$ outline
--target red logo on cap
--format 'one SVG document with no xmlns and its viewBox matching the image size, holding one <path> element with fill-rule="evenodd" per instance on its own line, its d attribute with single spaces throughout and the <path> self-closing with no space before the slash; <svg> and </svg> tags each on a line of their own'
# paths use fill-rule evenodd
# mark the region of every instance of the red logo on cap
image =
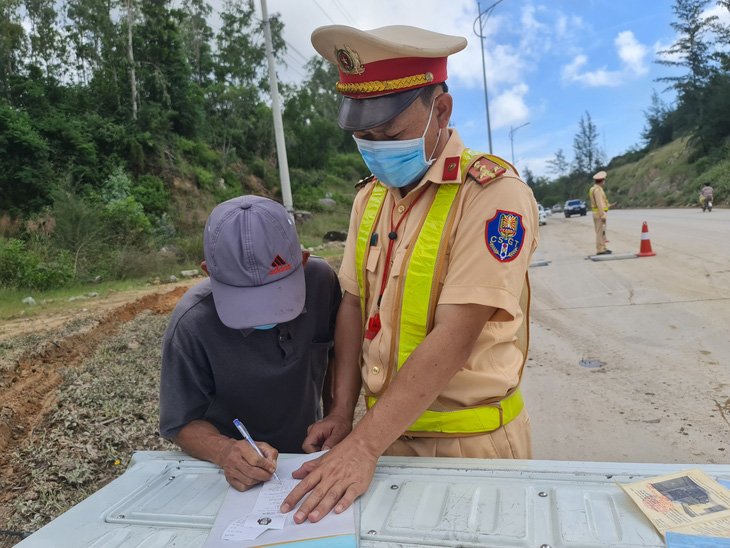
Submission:
<svg viewBox="0 0 730 548">
<path fill-rule="evenodd" d="M 290 265 L 279 255 L 277 255 L 273 262 L 272 260 L 271 266 L 274 268 L 269 272 L 269 275 L 277 274 L 291 269 L 291 265 Z"/>
</svg>

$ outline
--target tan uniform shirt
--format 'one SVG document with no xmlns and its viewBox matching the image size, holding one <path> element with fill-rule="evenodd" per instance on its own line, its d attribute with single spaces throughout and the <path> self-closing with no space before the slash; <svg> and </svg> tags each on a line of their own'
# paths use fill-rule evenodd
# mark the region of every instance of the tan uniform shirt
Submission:
<svg viewBox="0 0 730 548">
<path fill-rule="evenodd" d="M 456 407 L 475 405 L 490 397 L 501 397 L 518 384 L 523 355 L 514 343 L 515 335 L 523 320 L 519 302 L 527 269 L 538 240 L 538 211 L 531 189 L 510 171 L 483 187 L 469 177 L 458 199 L 455 223 L 443 272 L 439 304 L 480 304 L 498 309 L 494 317 L 486 324 L 466 364 L 451 380 L 440 395 L 442 403 Z M 429 169 L 417 187 L 402 199 L 399 189 L 389 188 L 374 230 L 378 235 L 377 245 L 371 246 L 367 262 L 366 318 L 371 318 L 377 311 L 377 302 L 384 270 L 391 222 L 395 225 L 426 184 L 434 182 L 401 223 L 391 258 L 392 264 L 380 309 L 381 329 L 373 340 L 363 340 L 362 375 L 364 383 L 371 392 L 376 393 L 382 389 L 390 367 L 396 368 L 396 363 L 389 363 L 393 324 L 393 308 L 402 262 L 409 246 L 417 238 L 420 221 L 427 213 L 429 203 L 439 184 L 456 182 L 442 180 L 446 158 L 460 157 L 465 147 L 455 130 L 450 130 L 450 138 L 444 151 Z M 513 261 L 500 262 L 488 250 L 486 240 L 486 226 L 499 210 L 520 214 L 524 233 L 522 248 Z M 357 234 L 369 193 L 364 189 L 357 196 L 353 205 L 348 236 L 340 276 L 342 289 L 359 296 L 355 254 Z M 462 181 L 460 172 L 456 181 Z"/>
<path fill-rule="evenodd" d="M 601 214 L 601 218 L 605 218 L 605 211 L 607 211 L 609 207 L 605 193 L 602 187 L 598 184 L 594 184 L 590 191 L 590 198 L 592 209 L 593 211 L 597 211 L 604 212 Z"/>
</svg>

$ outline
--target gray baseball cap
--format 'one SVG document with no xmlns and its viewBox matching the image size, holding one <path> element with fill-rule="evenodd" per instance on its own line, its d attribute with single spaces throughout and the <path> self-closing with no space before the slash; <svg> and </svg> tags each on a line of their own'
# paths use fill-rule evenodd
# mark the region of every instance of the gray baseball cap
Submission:
<svg viewBox="0 0 730 548">
<path fill-rule="evenodd" d="M 242 196 L 221 203 L 211 213 L 206 223 L 204 235 L 204 254 L 210 276 L 213 296 L 217 312 L 222 322 L 230 328 L 241 329 L 290 321 L 301 314 L 305 300 L 305 282 L 301 248 L 294 223 L 283 206 L 269 199 L 257 196 Z"/>
</svg>

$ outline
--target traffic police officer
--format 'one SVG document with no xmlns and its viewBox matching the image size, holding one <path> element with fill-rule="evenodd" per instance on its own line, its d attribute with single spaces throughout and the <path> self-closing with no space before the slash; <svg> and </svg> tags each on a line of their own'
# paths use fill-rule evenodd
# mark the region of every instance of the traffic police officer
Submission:
<svg viewBox="0 0 730 548">
<path fill-rule="evenodd" d="M 350 435 L 328 453 L 294 473 L 304 478 L 281 505 L 285 513 L 312 489 L 293 519 L 318 521 L 334 507 L 337 513 L 348 507 L 370 484 L 379 455 L 499 458 L 531 458 L 530 422 L 518 388 L 526 358 L 529 293 L 527 270 L 537 244 L 538 216 L 534 195 L 509 162 L 466 148 L 456 131 L 448 126 L 454 102 L 445 85 L 448 56 L 465 48 L 467 40 L 403 25 L 364 31 L 344 26 L 326 26 L 313 31 L 312 43 L 319 53 L 340 68 L 339 92 L 345 96 L 339 112 L 339 126 L 352 133 L 372 176 L 363 181 L 354 203 L 340 277 L 345 294 L 338 315 L 336 351 L 344 351 L 339 342 L 347 338 L 349 348 L 356 348 L 348 372 L 337 370 L 334 396 L 353 402 L 361 383 L 352 374 L 359 364 L 369 410 Z"/>
<path fill-rule="evenodd" d="M 607 212 L 609 207 L 605 193 L 602 187 L 605 181 L 607 175 L 605 171 L 601 171 L 592 176 L 595 182 L 593 187 L 590 189 L 589 194 L 593 215 L 594 225 L 596 237 L 596 255 L 611 254 L 611 250 L 606 249 L 605 233 Z"/>
</svg>

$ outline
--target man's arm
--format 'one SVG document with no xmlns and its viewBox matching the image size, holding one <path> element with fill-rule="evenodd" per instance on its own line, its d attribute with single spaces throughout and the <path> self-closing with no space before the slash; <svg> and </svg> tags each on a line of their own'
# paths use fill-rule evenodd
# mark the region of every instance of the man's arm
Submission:
<svg viewBox="0 0 730 548">
<path fill-rule="evenodd" d="M 310 426 L 307 437 L 303 444 L 303 449 L 309 453 L 333 447 L 349 434 L 352 429 L 354 411 L 361 388 L 361 376 L 359 368 L 359 359 L 361 350 L 362 332 L 360 302 L 357 296 L 345 292 L 337 314 L 334 341 L 335 356 L 327 375 L 333 379 L 329 385 L 330 392 L 323 399 L 329 398 L 328 414 L 324 419 Z"/>
<path fill-rule="evenodd" d="M 266 458 L 259 456 L 250 444 L 246 440 L 238 441 L 220 434 L 215 425 L 203 420 L 195 420 L 185 425 L 172 440 L 186 453 L 192 457 L 214 463 L 223 469 L 228 483 L 239 491 L 244 491 L 260 482 L 269 480 L 275 471 L 278 451 L 264 442 L 257 442 L 257 445 Z"/>
<path fill-rule="evenodd" d="M 452 378 L 465 364 L 484 325 L 495 312 L 494 308 L 476 304 L 438 305 L 436 312 L 434 328 L 405 362 L 384 394 L 345 440 L 321 457 L 307 463 L 294 473 L 295 477 L 304 478 L 282 503 L 281 511 L 285 513 L 295 506 L 307 493 L 312 491 L 295 515 L 294 522 L 301 523 L 307 519 L 316 523 L 333 508 L 338 514 L 349 507 L 357 497 L 366 491 L 372 480 L 377 460 L 390 445 L 409 428 L 437 397 Z"/>
</svg>

